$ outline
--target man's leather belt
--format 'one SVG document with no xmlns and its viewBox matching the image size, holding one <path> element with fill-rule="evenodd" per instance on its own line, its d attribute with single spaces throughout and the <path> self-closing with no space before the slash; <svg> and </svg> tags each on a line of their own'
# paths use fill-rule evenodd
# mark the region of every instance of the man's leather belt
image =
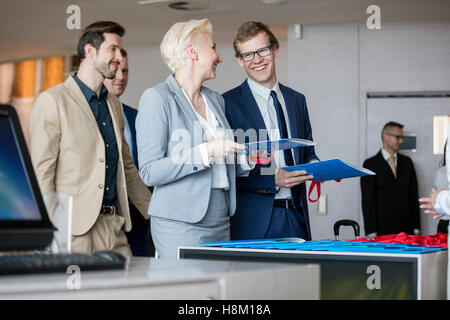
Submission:
<svg viewBox="0 0 450 320">
<path fill-rule="evenodd" d="M 295 208 L 293 203 L 291 199 L 276 199 L 275 198 L 273 207 L 282 208 L 290 209 L 294 209 Z"/>
<path fill-rule="evenodd" d="M 102 205 L 100 212 L 100 214 L 110 215 L 114 215 L 116 212 L 116 206 L 114 205 Z"/>
</svg>

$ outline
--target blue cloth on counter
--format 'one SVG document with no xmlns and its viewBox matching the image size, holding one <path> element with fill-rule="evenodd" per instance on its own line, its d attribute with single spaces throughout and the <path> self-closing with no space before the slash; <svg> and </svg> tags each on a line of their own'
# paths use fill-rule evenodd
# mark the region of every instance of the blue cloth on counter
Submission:
<svg viewBox="0 0 450 320">
<path fill-rule="evenodd" d="M 351 241 L 317 240 L 313 241 L 292 240 L 284 238 L 277 239 L 225 241 L 221 242 L 212 242 L 200 244 L 202 246 L 225 248 L 267 249 L 268 250 L 279 250 L 316 251 L 339 252 L 374 253 L 416 254 L 421 254 L 441 251 L 448 249 L 441 247 L 431 247 L 419 245 L 388 243 L 382 243 Z"/>
</svg>

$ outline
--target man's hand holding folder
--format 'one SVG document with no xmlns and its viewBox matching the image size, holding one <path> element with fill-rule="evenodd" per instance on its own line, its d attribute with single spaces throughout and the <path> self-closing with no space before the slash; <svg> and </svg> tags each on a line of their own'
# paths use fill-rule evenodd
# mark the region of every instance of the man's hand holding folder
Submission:
<svg viewBox="0 0 450 320">
<path fill-rule="evenodd" d="M 275 185 L 280 187 L 291 188 L 302 183 L 310 180 L 314 178 L 313 177 L 312 175 L 307 175 L 307 172 L 303 170 L 288 172 L 284 170 L 279 170 L 284 168 L 279 168 L 276 170 L 275 177 Z"/>
<path fill-rule="evenodd" d="M 370 175 L 375 175 L 375 173 L 365 168 L 342 161 L 338 159 L 331 159 L 331 160 L 312 162 L 307 164 L 285 167 L 283 169 L 290 172 L 297 172 L 295 171 L 307 172 L 313 175 L 312 182 L 308 193 L 308 197 L 311 202 L 315 202 L 319 199 L 321 191 L 320 188 L 320 183 L 324 181 L 333 180 L 338 182 L 342 179 Z M 314 200 L 310 197 L 314 188 L 317 188 L 317 199 Z"/>
<path fill-rule="evenodd" d="M 279 170 L 284 168 L 279 168 L 276 170 L 275 177 L 275 185 L 280 187 L 291 188 L 304 182 L 312 180 L 314 177 L 313 175 L 309 174 L 304 170 L 292 171 L 291 172 L 284 170 Z M 317 162 L 319 160 L 314 160 L 309 163 Z M 288 167 L 283 167 L 286 168 Z"/>
<path fill-rule="evenodd" d="M 305 164 L 297 165 L 283 168 L 284 170 L 293 172 L 296 171 L 306 171 L 309 173 L 314 175 L 313 181 L 319 182 L 331 180 L 337 180 L 349 178 L 358 177 L 369 175 L 375 175 L 375 173 L 363 167 L 351 164 L 343 161 L 339 159 L 330 159 L 332 160 L 319 161 L 314 163 L 312 162 Z"/>
</svg>

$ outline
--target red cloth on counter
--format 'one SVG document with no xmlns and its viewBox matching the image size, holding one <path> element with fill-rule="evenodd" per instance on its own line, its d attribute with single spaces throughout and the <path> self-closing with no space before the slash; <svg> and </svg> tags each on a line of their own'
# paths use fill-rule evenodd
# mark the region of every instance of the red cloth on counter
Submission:
<svg viewBox="0 0 450 320">
<path fill-rule="evenodd" d="M 438 233 L 434 235 L 423 236 L 409 235 L 404 232 L 398 234 L 386 235 L 377 236 L 372 239 L 360 238 L 353 240 L 348 240 L 351 241 L 372 242 L 385 243 L 414 244 L 412 245 L 426 245 L 432 247 L 436 246 L 448 248 L 447 238 L 449 234 L 445 233 Z"/>
</svg>

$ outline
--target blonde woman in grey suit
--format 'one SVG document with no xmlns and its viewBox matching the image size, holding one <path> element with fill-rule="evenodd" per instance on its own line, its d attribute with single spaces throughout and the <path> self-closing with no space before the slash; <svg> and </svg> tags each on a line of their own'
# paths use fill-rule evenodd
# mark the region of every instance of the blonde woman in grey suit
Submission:
<svg viewBox="0 0 450 320">
<path fill-rule="evenodd" d="M 236 175 L 245 175 L 251 169 L 246 159 L 236 161 L 238 152 L 245 150 L 244 146 L 234 142 L 234 137 L 224 113 L 224 102 L 221 95 L 203 86 L 204 81 L 215 78 L 217 65 L 222 61 L 216 50 L 216 46 L 212 36 L 212 27 L 208 18 L 177 23 L 171 27 L 164 37 L 160 46 L 162 58 L 173 73 L 165 81 L 145 91 L 140 99 L 136 125 L 140 175 L 145 184 L 154 187 L 153 197 L 148 210 L 151 220 L 152 235 L 159 258 L 177 258 L 179 246 L 195 245 L 204 242 L 229 240 L 230 217 L 234 214 L 236 206 Z"/>
</svg>

